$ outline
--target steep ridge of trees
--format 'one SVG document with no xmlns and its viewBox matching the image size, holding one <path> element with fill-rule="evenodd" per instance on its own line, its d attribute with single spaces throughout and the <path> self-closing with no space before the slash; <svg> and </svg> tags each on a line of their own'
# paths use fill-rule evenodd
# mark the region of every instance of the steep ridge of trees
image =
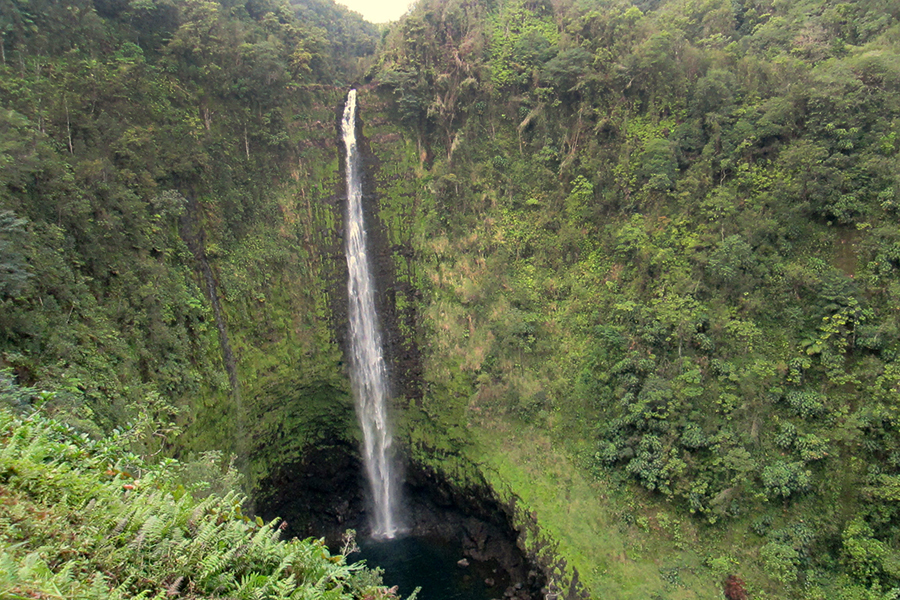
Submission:
<svg viewBox="0 0 900 600">
<path fill-rule="evenodd" d="M 236 491 L 198 506 L 177 485 L 171 454 L 179 454 L 187 470 L 215 463 L 209 449 L 227 455 L 238 450 L 245 488 L 257 499 L 259 479 L 297 456 L 321 431 L 324 412 L 331 430 L 347 429 L 340 356 L 329 321 L 330 252 L 336 228 L 333 181 L 337 176 L 332 104 L 375 46 L 378 31 L 355 14 L 327 2 L 104 1 L 28 2 L 0 2 L 0 400 L 26 412 L 40 408 L 24 425 L 3 413 L 1 480 L 3 484 L 2 595 L 104 597 L 151 595 L 262 597 L 390 597 L 372 575 L 349 566 L 315 542 L 278 544 L 275 525 L 257 526 L 240 514 L 253 504 Z M 94 463 L 133 459 L 119 433 L 135 420 L 169 424 L 152 442 L 146 464 L 126 466 L 145 470 L 147 491 L 117 503 L 122 484 Z M 83 469 L 73 445 L 103 444 L 110 451 Z M 38 428 L 62 429 L 49 415 L 79 429 L 48 439 L 27 437 Z M 89 530 L 109 519 L 125 520 L 116 534 L 91 537 Z M 72 527 L 66 540 L 40 530 L 43 518 Z M 188 547 L 196 525 L 220 541 Z M 37 467 L 19 453 L 21 444 L 44 452 Z M 91 484 L 113 507 L 81 494 Z M 157 526 L 167 519 L 189 524 L 162 532 Z M 171 561 L 193 565 L 181 577 Z M 68 448 L 58 458 L 40 448 Z M 49 497 L 65 499 L 55 507 L 44 502 Z M 186 487 L 200 482 L 186 474 Z"/>
<path fill-rule="evenodd" d="M 709 532 L 746 531 L 754 549 L 741 555 L 759 566 L 758 590 L 786 590 L 809 597 L 888 598 L 900 588 L 898 520 L 892 489 L 900 471 L 897 461 L 898 342 L 900 289 L 897 226 L 900 102 L 900 12 L 889 2 L 569 2 L 425 0 L 389 33 L 371 76 L 417 144 L 426 184 L 416 250 L 425 273 L 422 335 L 427 339 L 425 412 L 458 421 L 525 420 L 581 454 L 597 476 L 631 482 L 705 524 Z"/>
<path fill-rule="evenodd" d="M 298 169 L 298 143 L 318 125 L 327 138 L 328 130 L 315 115 L 321 88 L 351 77 L 356 58 L 372 52 L 377 31 L 358 16 L 327 3 L 291 4 L 276 2 L 217 3 L 201 0 L 182 2 L 22 2 L 6 0 L 0 6 L 0 204 L 2 211 L 0 290 L 0 363 L 15 370 L 21 382 L 56 391 L 56 402 L 107 428 L 122 421 L 128 404 L 153 393 L 172 398 L 221 395 L 228 385 L 216 350 L 216 332 L 209 303 L 182 235 L 186 229 L 206 238 L 206 248 L 231 294 L 254 253 L 274 253 L 275 242 L 259 249 L 258 228 L 278 229 L 295 216 L 285 215 L 275 191 Z M 337 36 L 329 29 L 337 19 L 344 34 Z M 178 227 L 183 219 L 193 220 L 192 227 Z M 231 269 L 224 257 L 243 264 Z"/>
</svg>

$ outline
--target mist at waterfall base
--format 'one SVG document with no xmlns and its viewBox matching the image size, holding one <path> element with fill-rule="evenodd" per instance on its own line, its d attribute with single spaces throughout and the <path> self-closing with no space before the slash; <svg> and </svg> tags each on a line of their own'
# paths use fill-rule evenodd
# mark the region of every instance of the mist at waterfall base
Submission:
<svg viewBox="0 0 900 600">
<path fill-rule="evenodd" d="M 457 564 L 463 557 L 461 544 L 434 537 L 407 536 L 388 539 L 368 539 L 360 541 L 360 552 L 350 556 L 352 562 L 364 560 L 369 567 L 379 567 L 384 570 L 383 581 L 386 586 L 398 586 L 398 593 L 405 598 L 417 588 L 421 588 L 417 600 L 488 600 L 501 597 L 508 584 L 507 575 L 492 562 L 469 561 L 469 566 L 462 567 Z"/>
</svg>

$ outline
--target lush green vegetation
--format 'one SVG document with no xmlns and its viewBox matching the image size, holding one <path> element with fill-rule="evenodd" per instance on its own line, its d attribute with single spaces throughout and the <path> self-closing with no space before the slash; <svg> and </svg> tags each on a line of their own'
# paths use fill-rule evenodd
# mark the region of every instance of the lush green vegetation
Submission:
<svg viewBox="0 0 900 600">
<path fill-rule="evenodd" d="M 281 541 L 279 524 L 242 515 L 243 498 L 238 489 L 240 474 L 214 451 L 190 463 L 154 458 L 157 436 L 173 432 L 145 415 L 134 427 L 97 440 L 43 414 L 41 410 L 17 415 L 12 408 L 26 406 L 36 390 L 16 387 L 5 373 L 0 373 L 0 562 L 0 598 L 75 598 L 84 599 L 184 597 L 188 598 L 309 599 L 395 598 L 380 585 L 380 577 L 360 564 L 348 565 L 343 555 L 332 555 L 320 539 Z"/>
<path fill-rule="evenodd" d="M 41 391 L 19 396 L 25 405 L 40 401 L 42 411 L 97 439 L 145 413 L 162 422 L 176 422 L 182 435 L 168 437 L 158 452 L 190 461 L 208 451 L 235 453 L 253 502 L 265 496 L 259 480 L 298 459 L 304 448 L 325 436 L 351 437 L 353 419 L 332 324 L 331 293 L 340 273 L 336 234 L 340 214 L 332 199 L 339 179 L 332 122 L 342 85 L 374 49 L 378 33 L 372 25 L 330 3 L 104 2 L 4 2 L 0 3 L 0 349 L 0 368 L 11 368 L 18 383 Z M 122 594 L 136 593 L 141 584 L 121 579 Z M 62 559 L 33 564 L 61 573 Z M 197 595 L 227 594 L 224 588 L 196 588 Z M 234 511 L 234 497 L 221 505 L 221 511 Z M 237 581 L 250 570 L 236 570 Z"/>
<path fill-rule="evenodd" d="M 188 433 L 175 442 L 175 451 L 236 450 L 252 485 L 275 464 L 283 463 L 321 435 L 322 421 L 345 436 L 350 419 L 344 378 L 331 324 L 331 291 L 340 275 L 337 233 L 340 212 L 331 199 L 339 181 L 337 155 L 333 148 L 332 107 L 344 94 L 333 86 L 347 80 L 374 49 L 378 31 L 355 15 L 330 3 L 103 2 L 27 3 L 8 1 L 0 9 L 0 279 L 0 366 L 13 367 L 20 382 L 54 392 L 46 408 L 95 433 L 119 425 L 148 397 L 161 397 L 184 409 L 178 418 Z M 286 391 L 312 399 L 306 403 L 282 403 Z M 287 454 L 269 455 L 277 439 Z"/>
<path fill-rule="evenodd" d="M 568 562 L 594 597 L 715 597 L 725 576 L 739 575 L 753 597 L 892 599 L 900 588 L 900 436 L 896 408 L 900 390 L 900 199 L 900 14 L 895 3 L 878 0 L 670 0 L 631 2 L 612 0 L 422 0 L 412 13 L 383 33 L 329 2 L 162 0 L 153 2 L 0 0 L 0 364 L 35 393 L 13 395 L 97 439 L 144 413 L 184 431 L 151 451 L 187 458 L 205 450 L 235 452 L 255 498 L 265 498 L 259 483 L 322 439 L 355 435 L 341 356 L 340 168 L 334 123 L 345 85 L 362 77 L 370 84 L 360 94 L 386 247 L 392 251 L 397 287 L 388 297 L 405 350 L 422 350 L 422 365 L 403 364 L 404 375 L 420 379 L 421 397 L 397 399 L 412 456 L 464 482 L 488 483 L 542 529 Z M 33 583 L 63 563 L 45 556 L 15 576 Z M 83 578 L 65 585 L 107 585 L 80 562 Z"/>
<path fill-rule="evenodd" d="M 412 439 L 434 450 L 460 448 L 478 458 L 486 442 L 468 427 L 514 432 L 508 424 L 525 424 L 575 459 L 584 476 L 631 486 L 634 499 L 617 501 L 622 521 L 652 523 L 659 510 L 689 520 L 703 542 L 691 546 L 712 570 L 740 572 L 755 595 L 882 598 L 900 590 L 898 518 L 891 486 L 897 476 L 898 312 L 897 212 L 900 105 L 900 28 L 896 6 L 881 2 L 710 2 L 424 2 L 392 30 L 371 74 L 416 156 L 423 190 L 407 204 L 418 216 L 409 239 L 416 255 L 426 379 L 422 418 L 413 419 Z M 590 570 L 615 552 L 601 540 L 572 553 L 583 580 L 599 596 L 607 583 Z M 556 524 L 559 507 L 551 497 L 532 500 Z M 518 453 L 511 440 L 488 454 Z"/>
</svg>

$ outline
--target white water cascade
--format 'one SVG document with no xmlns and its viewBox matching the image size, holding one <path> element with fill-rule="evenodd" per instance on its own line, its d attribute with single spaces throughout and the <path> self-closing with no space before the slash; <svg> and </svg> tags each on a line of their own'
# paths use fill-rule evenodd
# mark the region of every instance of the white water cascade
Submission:
<svg viewBox="0 0 900 600">
<path fill-rule="evenodd" d="M 356 136 L 356 90 L 351 90 L 348 95 L 342 122 L 342 135 L 346 151 L 346 187 L 347 191 L 346 256 L 349 274 L 348 281 L 351 364 L 351 381 L 356 404 L 356 409 L 363 433 L 363 460 L 373 497 L 374 517 L 371 524 L 373 537 L 392 538 L 399 532 L 397 513 L 398 487 L 391 457 L 392 437 L 387 416 L 388 387 L 386 370 L 374 301 L 374 284 L 367 252 L 366 235 L 362 204 L 362 190 Z"/>
</svg>

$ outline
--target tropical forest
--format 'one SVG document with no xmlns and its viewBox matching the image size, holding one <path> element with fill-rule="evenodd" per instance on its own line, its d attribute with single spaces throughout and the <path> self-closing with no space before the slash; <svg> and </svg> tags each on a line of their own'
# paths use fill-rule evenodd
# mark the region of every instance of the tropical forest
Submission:
<svg viewBox="0 0 900 600">
<path fill-rule="evenodd" d="M 900 4 L 891 0 L 417 0 L 399 20 L 377 25 L 332 0 L 0 0 L 0 599 L 145 599 L 693 600 L 900 600 Z M 455 543 L 448 569 L 486 588 L 482 595 L 431 595 L 426 569 L 408 591 L 366 550 L 414 537 Z"/>
</svg>

